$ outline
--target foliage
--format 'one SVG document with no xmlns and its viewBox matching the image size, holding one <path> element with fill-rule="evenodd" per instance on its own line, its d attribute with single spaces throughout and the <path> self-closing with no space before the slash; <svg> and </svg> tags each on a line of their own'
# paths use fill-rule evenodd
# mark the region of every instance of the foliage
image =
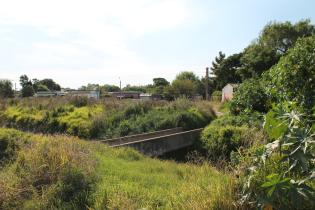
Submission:
<svg viewBox="0 0 315 210">
<path fill-rule="evenodd" d="M 166 86 L 170 84 L 165 78 L 153 78 L 153 86 L 159 87 L 160 86 Z"/>
<path fill-rule="evenodd" d="M 11 81 L 7 80 L 0 80 L 0 98 L 10 98 L 14 97 L 14 90 L 13 90 Z"/>
<path fill-rule="evenodd" d="M 222 95 L 222 91 L 215 91 L 210 95 L 213 97 L 221 97 Z"/>
<path fill-rule="evenodd" d="M 265 26 L 260 35 L 258 39 L 246 48 L 245 49 L 241 59 L 242 67 L 236 72 L 241 76 L 243 80 L 254 77 L 260 76 L 260 75 L 278 62 L 279 58 L 285 54 L 287 50 L 294 46 L 298 38 L 311 36 L 315 34 L 315 29 L 314 25 L 311 25 L 310 20 L 303 20 L 294 24 L 287 22 L 280 23 L 276 22 L 270 23 Z"/>
<path fill-rule="evenodd" d="M 264 113 L 267 112 L 270 107 L 270 103 L 268 99 L 268 96 L 266 92 L 264 83 L 260 80 L 251 79 L 244 82 L 239 86 L 234 95 L 230 105 L 230 110 L 232 114 L 239 114 L 243 112 L 249 112 L 256 111 Z"/>
<path fill-rule="evenodd" d="M 207 127 L 206 127 L 202 133 L 201 140 L 201 146 L 202 148 L 210 159 L 215 161 L 218 160 L 229 160 L 232 151 L 236 151 L 242 147 L 248 147 L 252 144 L 253 138 L 252 140 L 253 133 L 258 132 L 254 129 L 251 129 L 247 127 L 243 126 L 241 127 L 229 125 L 223 126 L 213 125 L 211 124 Z"/>
<path fill-rule="evenodd" d="M 35 93 L 35 92 L 32 85 L 26 85 L 22 87 L 21 93 L 22 97 L 30 97 L 34 95 Z"/>
<path fill-rule="evenodd" d="M 202 84 L 198 77 L 192 72 L 188 71 L 184 71 L 180 73 L 176 76 L 176 77 L 172 82 L 171 86 L 167 89 L 169 95 L 171 95 L 175 97 L 175 98 L 184 97 L 190 98 L 191 97 L 195 94 L 201 94 L 202 90 Z"/>
<path fill-rule="evenodd" d="M 3 130 L 4 129 L 0 130 L 0 167 L 9 161 L 15 159 L 16 153 L 21 144 L 22 143 L 26 142 L 28 136 L 19 131 L 17 131 L 13 129 L 9 129 Z"/>
<path fill-rule="evenodd" d="M 270 137 L 273 141 L 265 146 L 264 152 L 259 157 L 255 157 L 250 172 L 244 185 L 243 197 L 243 201 L 254 201 L 257 205 L 262 207 L 271 206 L 277 209 L 312 209 L 315 205 L 314 200 L 315 192 L 313 179 L 315 178 L 314 165 L 314 151 L 315 135 L 311 130 L 311 126 L 312 122 L 309 122 L 306 116 L 294 110 L 294 106 L 286 106 L 280 105 L 268 113 L 266 117 L 265 128 Z M 288 107 L 290 110 L 288 113 Z"/>
<path fill-rule="evenodd" d="M 241 80 L 240 76 L 236 73 L 238 68 L 241 66 L 240 57 L 241 59 L 242 54 L 234 54 L 226 58 L 225 56 L 226 55 L 221 52 L 219 52 L 219 56 L 214 59 L 216 60 L 212 62 L 212 66 L 211 68 L 212 72 L 215 77 L 212 79 L 215 85 L 214 89 L 219 90 L 220 90 L 228 83 L 237 83 L 241 82 Z"/>
<path fill-rule="evenodd" d="M 101 86 L 100 87 L 101 92 L 116 92 L 120 91 L 120 88 L 119 87 L 115 85 L 110 85 L 106 84 Z"/>
<path fill-rule="evenodd" d="M 61 103 L 62 99 L 50 99 L 36 100 L 36 102 L 30 104 L 22 100 L 15 100 L 16 104 L 6 105 L 6 108 L 0 112 L 0 118 L 3 124 L 9 127 L 17 128 L 22 130 L 47 133 L 64 133 L 78 136 L 84 138 L 108 138 L 159 130 L 177 127 L 184 127 L 184 129 L 190 129 L 202 127 L 208 124 L 215 116 L 211 107 L 206 103 L 197 102 L 193 103 L 186 100 L 179 100 L 170 103 L 162 102 L 135 102 L 129 101 L 106 103 L 97 102 L 86 98 L 71 98 Z"/>
<path fill-rule="evenodd" d="M 181 97 L 192 97 L 193 95 L 196 91 L 196 86 L 195 86 L 193 81 L 189 80 L 174 80 L 172 83 L 171 89 L 170 90 L 170 94 L 176 97 L 176 98 Z"/>
<path fill-rule="evenodd" d="M 118 149 L 111 149 L 102 144 L 85 142 L 73 137 L 31 135 L 28 142 L 22 144 L 18 151 L 16 160 L 0 170 L 0 209 L 7 209 L 137 209 L 185 209 L 234 209 L 235 181 L 231 176 L 207 165 L 178 164 L 172 161 L 163 161 L 148 158 L 131 149 L 126 148 Z M 13 132 L 6 129 L 0 128 L 0 133 Z"/>
<path fill-rule="evenodd" d="M 137 86 L 133 85 L 133 86 L 129 84 L 127 84 L 123 89 L 123 91 L 133 91 L 145 93 L 147 92 L 147 87 L 145 86 Z"/>
<path fill-rule="evenodd" d="M 251 113 L 243 113 L 239 115 L 236 116 L 234 115 L 225 114 L 225 115 L 218 118 L 213 121 L 212 121 L 211 125 L 220 126 L 224 127 L 225 126 L 231 125 L 234 126 L 244 126 L 261 129 L 263 125 L 263 115 L 257 112 L 253 112 Z"/>
<path fill-rule="evenodd" d="M 296 44 L 294 48 L 290 49 L 285 56 L 280 59 L 279 63 L 275 66 L 265 75 L 265 79 L 268 83 L 268 92 L 275 100 L 277 102 L 293 101 L 300 105 L 306 109 L 310 110 L 314 106 L 315 102 L 315 36 L 299 39 Z"/>
<path fill-rule="evenodd" d="M 56 82 L 51 79 L 45 79 L 41 80 L 33 79 L 33 87 L 36 92 L 39 91 L 40 91 L 41 87 L 46 87 L 48 90 L 53 91 L 60 91 L 61 89 L 60 85 L 56 83 Z"/>
<path fill-rule="evenodd" d="M 90 192 L 94 188 L 96 180 L 95 171 L 96 163 L 92 156 L 91 150 L 82 142 L 77 139 L 70 139 L 62 136 L 58 137 L 29 136 L 28 141 L 20 145 L 17 155 L 16 160 L 0 171 L 1 178 L 0 183 L 0 209 L 42 209 L 46 208 L 51 209 L 85 209 L 88 204 L 88 200 Z M 25 138 L 22 133 L 18 133 L 19 136 L 11 135 L 10 140 L 13 141 Z M 11 130 L 1 129 L 1 133 L 14 132 Z"/>
</svg>

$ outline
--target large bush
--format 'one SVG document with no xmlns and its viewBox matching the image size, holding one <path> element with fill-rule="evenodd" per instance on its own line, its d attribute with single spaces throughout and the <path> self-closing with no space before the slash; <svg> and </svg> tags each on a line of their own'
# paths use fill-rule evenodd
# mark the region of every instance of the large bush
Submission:
<svg viewBox="0 0 315 210">
<path fill-rule="evenodd" d="M 242 127 L 227 125 L 229 126 L 217 126 L 211 124 L 203 130 L 201 137 L 201 146 L 204 151 L 208 157 L 212 160 L 221 160 L 219 159 L 230 160 L 230 155 L 232 151 L 236 151 L 242 147 L 248 147 L 252 144 L 253 138 L 255 135 L 256 130 L 243 126 Z"/>
<path fill-rule="evenodd" d="M 314 106 L 315 102 L 315 36 L 311 36 L 313 37 L 303 38 L 298 40 L 294 48 L 290 49 L 286 55 L 281 58 L 278 64 L 273 67 L 270 71 L 265 74 L 265 78 L 268 83 L 268 93 L 278 102 L 293 101 L 308 109 L 310 109 Z"/>
<path fill-rule="evenodd" d="M 235 114 L 239 114 L 243 112 L 250 111 L 248 112 L 256 111 L 264 113 L 267 112 L 270 107 L 270 103 L 268 99 L 268 96 L 266 92 L 264 83 L 261 80 L 257 79 L 251 79 L 242 83 L 238 88 L 232 100 L 230 105 L 230 109 L 231 113 Z"/>
</svg>

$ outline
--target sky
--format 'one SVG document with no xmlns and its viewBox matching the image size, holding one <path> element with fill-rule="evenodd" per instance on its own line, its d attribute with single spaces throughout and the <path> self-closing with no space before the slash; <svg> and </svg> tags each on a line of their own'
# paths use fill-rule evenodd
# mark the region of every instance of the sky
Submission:
<svg viewBox="0 0 315 210">
<path fill-rule="evenodd" d="M 31 79 L 35 78 L 40 79 L 51 78 L 64 87 L 78 88 L 89 83 L 118 85 L 121 79 L 123 87 L 127 84 L 136 85 L 143 85 L 152 83 L 152 78 L 163 77 L 170 81 L 181 71 L 193 71 L 200 77 L 205 74 L 205 68 L 209 66 L 220 50 L 228 55 L 240 52 L 258 36 L 262 28 L 270 21 L 288 21 L 295 22 L 309 17 L 314 25 L 315 17 L 315 0 L 309 0 L 202 0 L 32 0 L 0 0 L 0 78 L 13 80 L 17 84 L 20 75 L 25 74 Z"/>
</svg>

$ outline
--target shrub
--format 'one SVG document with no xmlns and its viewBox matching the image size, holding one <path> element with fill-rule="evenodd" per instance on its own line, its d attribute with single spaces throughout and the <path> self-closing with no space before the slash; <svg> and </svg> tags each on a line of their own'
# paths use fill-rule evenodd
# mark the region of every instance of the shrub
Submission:
<svg viewBox="0 0 315 210">
<path fill-rule="evenodd" d="M 221 126 L 225 126 L 229 125 L 236 126 L 244 126 L 251 127 L 262 128 L 263 122 L 263 115 L 259 114 L 261 113 L 253 112 L 255 113 L 247 114 L 241 114 L 236 116 L 232 115 L 227 115 L 221 116 L 221 117 L 216 119 L 211 123 L 212 125 Z"/>
<path fill-rule="evenodd" d="M 288 50 L 287 54 L 281 58 L 278 64 L 274 66 L 271 70 L 264 75 L 266 80 L 268 84 L 268 92 L 276 101 L 274 102 L 283 102 L 290 101 L 295 102 L 301 106 L 309 110 L 314 106 L 315 102 L 315 36 L 299 39 L 294 47 Z"/>
<path fill-rule="evenodd" d="M 216 126 L 211 124 L 203 130 L 201 137 L 201 145 L 202 149 L 211 160 L 217 160 L 221 159 L 228 160 L 230 159 L 230 155 L 232 151 L 237 151 L 241 147 L 248 147 L 252 144 L 253 140 L 252 138 L 255 131 L 255 129 L 251 129 L 247 127 L 227 126 Z"/>
<path fill-rule="evenodd" d="M 70 100 L 70 104 L 74 105 L 76 107 L 80 107 L 87 106 L 89 102 L 89 99 L 86 97 L 74 96 L 76 97 L 72 97 Z"/>
<path fill-rule="evenodd" d="M 0 132 L 0 166 L 6 163 L 15 159 L 16 155 L 17 152 L 21 145 L 22 144 L 26 143 L 28 137 L 29 136 L 19 131 L 12 129 L 1 129 Z"/>
<path fill-rule="evenodd" d="M 282 104 L 275 107 L 267 113 L 264 127 L 270 138 L 273 142 L 266 144 L 262 153 L 258 156 L 254 155 L 252 158 L 252 163 L 249 167 L 243 189 L 243 194 L 242 201 L 256 205 L 261 208 L 290 209 L 314 209 L 315 205 L 314 156 L 314 138 L 315 134 L 311 131 L 312 122 L 307 115 L 301 113 L 293 108 L 296 106 L 289 106 L 295 103 L 289 103 L 284 106 Z"/>
<path fill-rule="evenodd" d="M 265 113 L 270 109 L 270 104 L 263 82 L 259 80 L 254 79 L 250 79 L 242 83 L 237 90 L 232 100 L 230 105 L 230 109 L 231 113 L 236 115 L 246 111 L 255 111 Z"/>
<path fill-rule="evenodd" d="M 23 147 L 18 151 L 16 161 L 7 167 L 5 171 L 1 171 L 0 190 L 0 194 L 6 192 L 4 200 L 0 199 L 0 209 L 46 209 L 86 209 L 90 192 L 96 182 L 95 169 L 96 164 L 93 158 L 89 147 L 77 139 L 72 139 L 65 137 L 57 137 L 31 136 L 27 145 Z M 6 132 L 10 130 L 0 130 Z"/>
</svg>

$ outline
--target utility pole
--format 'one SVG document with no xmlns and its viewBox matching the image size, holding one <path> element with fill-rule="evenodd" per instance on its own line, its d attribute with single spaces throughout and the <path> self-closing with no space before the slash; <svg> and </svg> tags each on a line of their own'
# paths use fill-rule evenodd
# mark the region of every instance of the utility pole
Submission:
<svg viewBox="0 0 315 210">
<path fill-rule="evenodd" d="M 119 99 L 122 99 L 122 93 L 121 84 L 121 80 L 119 76 L 120 84 L 120 95 Z"/>
<path fill-rule="evenodd" d="M 206 71 L 205 82 L 205 95 L 207 102 L 209 99 L 209 95 L 208 91 L 209 83 L 209 67 L 206 67 Z"/>
</svg>

